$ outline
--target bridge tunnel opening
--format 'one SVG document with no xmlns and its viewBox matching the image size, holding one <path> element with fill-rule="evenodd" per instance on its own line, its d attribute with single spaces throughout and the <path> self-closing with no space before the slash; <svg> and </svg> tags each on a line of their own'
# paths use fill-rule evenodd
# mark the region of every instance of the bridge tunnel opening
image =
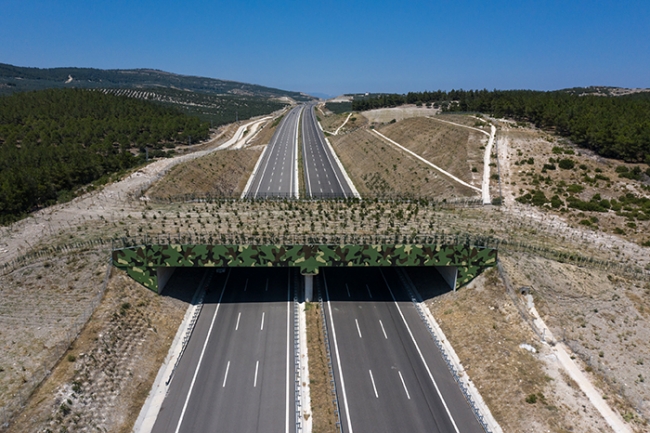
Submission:
<svg viewBox="0 0 650 433">
<path fill-rule="evenodd" d="M 409 301 L 414 294 L 419 299 L 430 299 L 455 289 L 456 268 L 452 267 L 342 267 L 320 268 L 318 274 L 302 275 L 298 267 L 207 268 L 199 267 L 167 267 L 159 270 L 159 294 L 180 299 L 189 303 L 205 302 L 209 303 L 252 302 L 284 302 L 288 300 L 313 301 L 332 299 L 344 301 Z M 199 288 L 204 288 L 204 299 L 198 299 Z"/>
</svg>

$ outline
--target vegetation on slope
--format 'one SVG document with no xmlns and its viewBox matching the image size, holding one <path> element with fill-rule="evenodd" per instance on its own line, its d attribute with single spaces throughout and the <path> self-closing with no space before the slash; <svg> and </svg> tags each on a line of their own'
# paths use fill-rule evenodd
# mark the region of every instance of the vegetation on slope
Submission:
<svg viewBox="0 0 650 433">
<path fill-rule="evenodd" d="M 380 95 L 353 100 L 353 110 L 366 110 L 375 108 L 397 106 L 410 103 L 439 106 L 445 111 L 469 111 L 489 113 L 498 117 L 507 117 L 531 122 L 541 128 L 553 129 L 559 134 L 570 139 L 580 146 L 591 149 L 602 156 L 630 161 L 650 163 L 650 93 L 639 93 L 616 97 L 591 96 L 591 95 L 580 96 L 570 92 L 545 92 L 520 90 L 512 91 L 473 91 L 453 90 L 449 92 L 442 91 L 430 92 L 412 92 L 405 95 Z"/>
<path fill-rule="evenodd" d="M 101 89 L 101 92 L 150 101 L 179 109 L 189 115 L 198 117 L 201 121 L 210 122 L 212 128 L 237 121 L 271 113 L 284 108 L 287 104 L 274 99 L 253 96 L 221 95 L 166 88 L 159 88 L 137 89 L 111 88 L 109 89 Z"/>
<path fill-rule="evenodd" d="M 151 148 L 150 156 L 164 156 L 163 147 L 172 148 L 179 144 L 186 144 L 191 140 L 197 141 L 208 138 L 209 125 L 174 109 L 134 99 L 81 90 L 47 90 L 35 92 L 20 93 L 0 98 L 0 223 L 7 223 L 36 208 L 69 197 L 74 189 L 107 175 L 133 166 L 141 162 L 146 148 Z"/>
<path fill-rule="evenodd" d="M 313 100 L 310 96 L 297 92 L 293 92 L 251 84 L 201 77 L 180 75 L 157 70 L 145 69 L 121 70 L 105 70 L 89 68 L 34 68 L 20 67 L 0 63 L 0 94 L 6 94 L 20 91 L 39 90 L 49 88 L 130 88 L 134 89 L 151 88 L 173 88 L 202 93 L 253 96 L 269 98 L 290 97 L 296 100 Z"/>
</svg>

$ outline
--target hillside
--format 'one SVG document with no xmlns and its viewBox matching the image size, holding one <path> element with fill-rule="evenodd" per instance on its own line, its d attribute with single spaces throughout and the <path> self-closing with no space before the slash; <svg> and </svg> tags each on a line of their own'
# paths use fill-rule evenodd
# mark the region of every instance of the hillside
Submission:
<svg viewBox="0 0 650 433">
<path fill-rule="evenodd" d="M 63 68 L 35 68 L 21 67 L 0 63 L 0 94 L 7 94 L 19 91 L 37 90 L 48 88 L 123 88 L 136 89 L 161 87 L 209 94 L 272 98 L 291 98 L 297 101 L 305 101 L 315 99 L 310 96 L 302 93 L 282 90 L 257 85 L 203 77 L 181 75 L 152 69 L 109 70 L 67 67 Z"/>
</svg>

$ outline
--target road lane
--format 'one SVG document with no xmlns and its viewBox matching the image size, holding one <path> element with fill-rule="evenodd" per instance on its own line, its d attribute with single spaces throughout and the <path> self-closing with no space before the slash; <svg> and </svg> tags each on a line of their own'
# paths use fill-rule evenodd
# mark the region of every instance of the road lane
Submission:
<svg viewBox="0 0 650 433">
<path fill-rule="evenodd" d="M 225 431 L 242 432 L 295 431 L 295 424 L 293 377 L 293 341 L 288 329 L 292 320 L 290 304 L 292 294 L 289 285 L 289 271 L 258 269 L 231 269 L 227 278 L 222 275 L 214 279 L 190 342 L 175 374 L 153 430 L 157 433 L 170 432 Z M 199 367 L 200 352 L 205 343 L 203 361 Z M 195 373 L 196 378 L 191 394 L 190 387 Z M 212 332 L 208 335 L 212 323 Z"/>
<path fill-rule="evenodd" d="M 391 432 L 398 431 L 421 432 L 482 432 L 482 429 L 446 366 L 425 326 L 392 270 L 385 270 L 385 281 L 378 269 L 355 269 L 353 279 L 349 270 L 326 269 L 322 273 L 322 283 L 326 290 L 326 300 L 330 302 L 326 310 L 328 327 L 336 329 L 336 339 L 331 335 L 335 359 L 335 375 L 341 410 L 341 420 L 344 432 Z M 341 374 L 344 378 L 344 387 L 341 383 Z"/>
<path fill-rule="evenodd" d="M 298 198 L 299 191 L 297 175 L 298 130 L 299 120 L 305 105 L 299 105 L 288 112 L 280 123 L 271 140 L 261 156 L 261 160 L 256 172 L 252 174 L 253 178 L 244 196 L 248 198 L 282 197 L 293 198 Z"/>
<path fill-rule="evenodd" d="M 304 176 L 306 193 L 308 198 L 320 198 L 353 197 L 353 193 L 341 169 L 335 160 L 330 147 L 326 144 L 323 132 L 318 126 L 313 104 L 309 104 L 304 110 L 302 118 L 302 135 Z"/>
</svg>

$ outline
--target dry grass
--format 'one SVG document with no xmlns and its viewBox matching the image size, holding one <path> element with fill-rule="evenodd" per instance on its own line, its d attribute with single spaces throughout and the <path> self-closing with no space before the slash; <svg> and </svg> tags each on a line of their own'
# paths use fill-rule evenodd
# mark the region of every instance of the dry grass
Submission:
<svg viewBox="0 0 650 433">
<path fill-rule="evenodd" d="M 0 294 L 0 407 L 6 407 L 0 416 L 10 417 L 16 404 L 20 404 L 48 374 L 75 338 L 92 312 L 101 290 L 106 268 L 106 253 L 88 251 L 81 254 L 67 254 L 31 264 L 1 277 Z"/>
<path fill-rule="evenodd" d="M 397 149 L 366 129 L 359 129 L 351 133 L 329 138 L 342 163 L 360 194 L 372 196 L 385 194 L 425 196 L 434 197 L 438 199 L 460 197 L 474 197 L 475 193 L 470 189 L 450 180 L 437 171 L 411 156 Z"/>
<path fill-rule="evenodd" d="M 337 419 L 336 417 L 329 372 L 327 355 L 325 349 L 324 338 L 322 326 L 322 319 L 319 302 L 306 303 L 307 339 L 309 362 L 311 407 L 313 416 L 312 432 L 317 433 L 331 433 L 337 431 L 336 426 Z"/>
<path fill-rule="evenodd" d="M 507 433 L 533 432 L 608 431 L 604 422 L 571 380 L 565 377 L 549 362 L 550 350 L 543 345 L 520 314 L 517 307 L 506 293 L 505 288 L 494 269 L 486 272 L 461 290 L 430 298 L 427 303 L 459 357 L 469 376 L 476 385 L 496 420 Z M 518 346 L 523 343 L 536 347 L 539 353 L 532 353 Z M 420 281 L 418 287 L 426 287 L 426 281 Z"/>
<path fill-rule="evenodd" d="M 317 111 L 316 113 L 324 130 L 329 132 L 333 132 L 343 124 L 348 117 L 348 113 L 336 114 L 331 113 L 325 117 L 321 111 Z M 350 117 L 359 117 L 358 115 L 354 115 Z"/>
<path fill-rule="evenodd" d="M 77 340 L 49 377 L 32 397 L 22 414 L 10 427 L 8 432 L 45 431 L 98 431 L 127 432 L 131 430 L 161 364 L 166 355 L 187 306 L 179 300 L 160 296 L 144 289 L 120 271 L 115 271 L 102 302 Z"/>
<path fill-rule="evenodd" d="M 206 196 L 204 195 L 234 197 L 241 194 L 258 158 L 263 150 L 259 147 L 240 150 L 227 150 L 215 152 L 207 156 L 191 162 L 180 164 L 173 168 L 169 174 L 150 188 L 147 194 L 151 198 L 163 200 L 186 195 Z"/>
<path fill-rule="evenodd" d="M 483 168 L 483 147 L 487 142 L 487 136 L 478 132 L 444 123 L 432 119 L 420 117 L 408 119 L 381 127 L 378 131 L 422 157 L 459 178 L 479 188 L 481 184 Z M 472 173 L 472 168 L 476 168 L 476 172 Z"/>
<path fill-rule="evenodd" d="M 591 377 L 609 397 L 609 402 L 622 416 L 626 414 L 637 423 L 643 424 L 642 418 L 650 419 L 650 390 L 647 383 L 649 377 L 647 364 L 650 360 L 650 284 L 614 276 L 604 270 L 582 268 L 526 255 L 501 255 L 501 261 L 515 286 L 532 286 L 538 311 L 557 338 L 563 340 L 581 360 L 587 370 L 592 370 Z"/>
</svg>

